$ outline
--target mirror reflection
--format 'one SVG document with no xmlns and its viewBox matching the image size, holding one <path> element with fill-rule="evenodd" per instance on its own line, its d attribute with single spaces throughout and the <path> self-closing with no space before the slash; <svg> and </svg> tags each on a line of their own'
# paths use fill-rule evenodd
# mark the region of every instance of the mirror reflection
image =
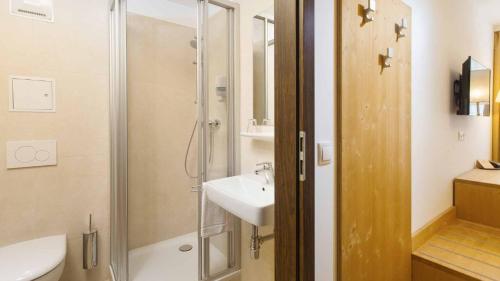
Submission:
<svg viewBox="0 0 500 281">
<path fill-rule="evenodd" d="M 470 111 L 470 115 L 485 116 L 490 116 L 490 82 L 491 70 L 482 65 L 478 62 L 472 59 L 471 63 L 470 88 L 470 105 L 469 103 Z"/>
<path fill-rule="evenodd" d="M 274 9 L 272 6 L 254 17 L 253 22 L 253 117 L 258 124 L 271 125 L 274 119 Z"/>
</svg>

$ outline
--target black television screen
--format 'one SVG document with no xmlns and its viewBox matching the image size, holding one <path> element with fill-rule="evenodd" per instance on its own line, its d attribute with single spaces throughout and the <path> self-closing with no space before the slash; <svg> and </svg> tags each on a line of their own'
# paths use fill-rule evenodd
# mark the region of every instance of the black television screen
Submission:
<svg viewBox="0 0 500 281">
<path fill-rule="evenodd" d="M 463 65 L 461 79 L 455 83 L 455 96 L 456 104 L 458 108 L 457 113 L 459 115 L 486 116 L 490 116 L 491 74 L 491 70 L 479 63 L 470 56 Z"/>
</svg>

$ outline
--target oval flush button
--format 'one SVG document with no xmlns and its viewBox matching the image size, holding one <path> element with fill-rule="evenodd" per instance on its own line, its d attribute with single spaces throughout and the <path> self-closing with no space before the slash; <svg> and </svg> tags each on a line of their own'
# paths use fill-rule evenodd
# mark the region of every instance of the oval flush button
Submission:
<svg viewBox="0 0 500 281">
<path fill-rule="evenodd" d="M 6 141 L 6 164 L 7 169 L 33 167 L 52 166 L 57 165 L 57 142 L 54 140 L 33 140 L 29 141 Z"/>
<path fill-rule="evenodd" d="M 36 151 L 34 147 L 30 146 L 21 146 L 16 150 L 15 155 L 16 160 L 23 163 L 28 163 L 34 160 L 35 159 Z"/>
<path fill-rule="evenodd" d="M 40 150 L 36 152 L 36 160 L 41 161 L 39 162 L 44 162 L 48 160 L 50 156 L 50 153 L 48 151 L 44 150 Z"/>
</svg>

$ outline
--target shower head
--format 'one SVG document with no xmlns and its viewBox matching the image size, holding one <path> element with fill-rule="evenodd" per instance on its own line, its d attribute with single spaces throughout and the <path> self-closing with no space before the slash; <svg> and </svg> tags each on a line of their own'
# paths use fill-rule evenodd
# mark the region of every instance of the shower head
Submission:
<svg viewBox="0 0 500 281">
<path fill-rule="evenodd" d="M 197 39 L 196 37 L 190 41 L 190 45 L 193 49 L 197 49 Z"/>
</svg>

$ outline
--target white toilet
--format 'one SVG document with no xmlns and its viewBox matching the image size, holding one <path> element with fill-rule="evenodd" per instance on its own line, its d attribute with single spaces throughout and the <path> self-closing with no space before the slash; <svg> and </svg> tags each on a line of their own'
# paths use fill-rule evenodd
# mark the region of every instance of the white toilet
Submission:
<svg viewBox="0 0 500 281">
<path fill-rule="evenodd" d="M 58 281 L 62 274 L 64 267 L 66 252 L 66 235 L 57 235 L 18 243 L 10 245 L 4 247 L 0 247 L 0 280 L 5 281 Z"/>
</svg>

